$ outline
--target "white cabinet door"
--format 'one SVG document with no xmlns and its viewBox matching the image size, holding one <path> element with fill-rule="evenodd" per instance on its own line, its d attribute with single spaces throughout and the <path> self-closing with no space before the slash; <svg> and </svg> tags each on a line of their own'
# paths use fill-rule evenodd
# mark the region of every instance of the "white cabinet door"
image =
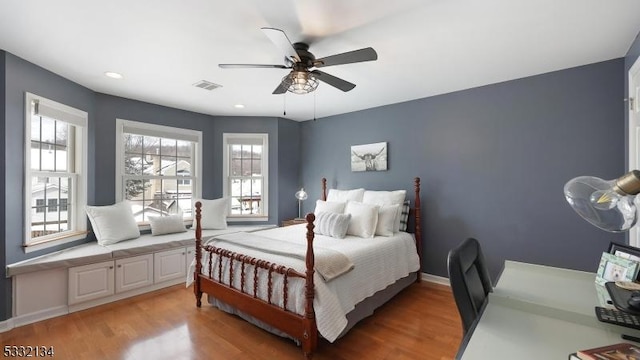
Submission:
<svg viewBox="0 0 640 360">
<path fill-rule="evenodd" d="M 155 283 L 158 283 L 179 278 L 185 279 L 186 273 L 186 248 L 180 248 L 177 249 L 154 253 L 154 260 L 155 265 L 154 274 L 154 279 Z"/>
<path fill-rule="evenodd" d="M 69 305 L 112 295 L 114 294 L 114 261 L 108 261 L 99 263 L 69 268 L 68 277 L 69 275 L 69 292 L 68 301 Z"/>
<path fill-rule="evenodd" d="M 154 259 L 152 254 L 151 254 L 115 260 L 116 267 L 115 278 L 116 283 L 115 288 L 116 293 L 120 293 L 126 291 L 143 287 L 153 284 L 153 263 Z"/>
</svg>

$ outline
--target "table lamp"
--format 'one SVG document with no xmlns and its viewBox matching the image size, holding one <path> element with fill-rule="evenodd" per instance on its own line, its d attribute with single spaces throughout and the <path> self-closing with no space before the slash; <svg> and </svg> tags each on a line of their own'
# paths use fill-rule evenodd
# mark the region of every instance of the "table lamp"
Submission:
<svg viewBox="0 0 640 360">
<path fill-rule="evenodd" d="M 304 190 L 304 188 L 301 188 L 300 190 L 295 193 L 295 197 L 298 199 L 299 207 L 299 214 L 298 219 L 301 219 L 301 203 L 302 201 L 307 199 L 308 195 L 307 194 Z"/>
<path fill-rule="evenodd" d="M 634 226 L 638 218 L 636 202 L 636 196 L 640 191 L 640 171 L 634 170 L 614 180 L 603 180 L 597 177 L 587 176 L 576 177 L 565 184 L 564 193 L 567 201 L 576 212 L 583 218 L 593 225 L 604 230 L 612 232 L 623 232 Z"/>
</svg>

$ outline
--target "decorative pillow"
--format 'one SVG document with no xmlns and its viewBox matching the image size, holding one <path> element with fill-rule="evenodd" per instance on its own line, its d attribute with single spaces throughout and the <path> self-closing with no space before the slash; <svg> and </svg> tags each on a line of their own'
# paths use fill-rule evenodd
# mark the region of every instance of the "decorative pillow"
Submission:
<svg viewBox="0 0 640 360">
<path fill-rule="evenodd" d="M 156 236 L 157 235 L 169 234 L 173 233 L 186 232 L 187 230 L 184 224 L 183 218 L 182 214 L 175 214 L 177 215 L 161 216 L 149 217 L 150 226 L 152 235 Z"/>
<path fill-rule="evenodd" d="M 410 209 L 410 200 L 406 200 L 403 204 L 400 214 L 400 224 L 399 231 L 407 231 L 407 227 Z"/>
<path fill-rule="evenodd" d="M 379 206 L 376 205 L 366 204 L 354 201 L 348 201 L 345 208 L 345 214 L 351 214 L 351 219 L 347 230 L 347 234 L 353 235 L 365 238 L 374 237 L 378 219 L 378 210 Z"/>
<path fill-rule="evenodd" d="M 400 206 L 397 204 L 392 205 L 383 205 L 379 207 L 378 216 L 377 227 L 376 225 L 375 235 L 384 236 L 393 236 L 396 225 L 396 221 Z"/>
<path fill-rule="evenodd" d="M 378 205 L 390 205 L 397 204 L 402 207 L 406 194 L 406 190 L 386 191 L 374 191 L 368 190 L 364 192 L 362 202 L 364 203 Z M 399 211 L 396 217 L 396 225 L 394 228 L 394 233 L 399 231 L 400 227 L 400 217 L 401 213 Z"/>
<path fill-rule="evenodd" d="M 341 214 L 344 212 L 345 204 L 344 202 L 339 202 L 327 201 L 317 200 L 315 209 L 314 213 L 327 212 L 337 213 Z"/>
<path fill-rule="evenodd" d="M 341 214 L 333 212 L 317 212 L 314 224 L 315 225 L 314 232 L 317 234 L 329 236 L 341 239 L 346 236 L 347 231 L 351 217 L 351 214 Z"/>
<path fill-rule="evenodd" d="M 227 224 L 226 219 L 230 203 L 230 198 L 227 197 L 213 200 L 201 199 L 193 199 L 194 209 L 194 219 L 195 217 L 195 204 L 198 200 L 202 203 L 201 212 L 201 225 L 202 229 L 227 229 Z"/>
<path fill-rule="evenodd" d="M 131 239 L 138 238 L 140 234 L 138 227 L 130 206 L 128 202 L 120 202 L 113 205 L 105 206 L 86 206 L 85 209 L 91 224 L 93 230 L 96 236 L 98 244 L 103 245 L 114 244 L 121 241 Z"/>
<path fill-rule="evenodd" d="M 365 188 L 360 188 L 358 189 L 348 190 L 344 190 L 330 189 L 327 196 L 327 201 L 340 202 L 344 203 L 348 201 L 353 201 L 362 202 L 363 198 L 363 194 L 365 193 Z"/>
</svg>

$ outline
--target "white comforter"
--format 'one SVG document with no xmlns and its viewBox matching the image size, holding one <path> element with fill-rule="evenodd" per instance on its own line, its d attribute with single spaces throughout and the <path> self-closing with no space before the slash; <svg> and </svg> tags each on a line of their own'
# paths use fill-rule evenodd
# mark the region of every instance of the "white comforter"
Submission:
<svg viewBox="0 0 640 360">
<path fill-rule="evenodd" d="M 392 237 L 376 237 L 367 239 L 351 236 L 341 239 L 333 238 L 315 234 L 314 245 L 335 249 L 350 258 L 354 265 L 353 270 L 326 283 L 316 272 L 314 279 L 316 290 L 314 301 L 314 306 L 318 331 L 328 341 L 333 342 L 340 334 L 347 324 L 346 314 L 354 308 L 356 304 L 398 280 L 419 269 L 419 263 L 413 235 L 402 232 Z M 306 243 L 306 224 L 301 224 L 256 232 L 261 236 L 304 244 Z M 224 248 L 293 268 L 303 273 L 305 269 L 304 261 L 271 254 L 266 254 L 243 248 L 236 249 L 230 244 L 225 244 Z M 305 302 L 303 280 L 289 282 L 289 289 L 288 309 L 300 314 L 304 313 Z M 281 292 L 283 278 L 279 277 L 274 280 L 274 291 L 272 302 L 282 305 Z M 258 296 L 266 300 L 266 275 L 262 275 Z M 253 271 L 247 271 L 247 284 L 253 285 Z M 208 272 L 208 259 L 203 259 L 203 273 Z M 214 278 L 217 278 L 217 267 L 214 267 Z M 235 286 L 239 288 L 239 280 L 235 279 Z M 237 267 L 233 272 L 240 273 Z M 228 279 L 228 275 L 222 277 Z"/>
</svg>

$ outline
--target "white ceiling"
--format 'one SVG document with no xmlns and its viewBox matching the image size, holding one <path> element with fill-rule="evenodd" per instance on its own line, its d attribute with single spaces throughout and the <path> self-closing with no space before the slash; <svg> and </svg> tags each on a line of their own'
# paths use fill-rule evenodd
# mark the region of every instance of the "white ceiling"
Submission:
<svg viewBox="0 0 640 360">
<path fill-rule="evenodd" d="M 640 28 L 640 0 L 405 0 L 383 1 L 359 0 L 120 0 L 98 1 L 74 0 L 1 0 L 0 5 L 0 48 L 98 92 L 213 115 L 251 116 L 275 116 L 298 120 L 307 120 L 317 118 L 421 98 L 625 56 Z M 371 46 L 378 52 L 378 61 L 327 67 L 321 70 L 356 84 L 356 88 L 346 94 L 322 82 L 315 93 L 304 95 L 271 95 L 288 69 L 219 69 L 218 63 L 284 64 L 282 52 L 260 31 L 261 26 L 283 29 L 292 42 L 306 41 L 317 58 Z M 207 80 L 224 86 L 209 92 L 192 86 L 200 80 Z M 106 70 L 124 74 L 124 80 L 113 80 L 103 75 Z M 245 109 L 233 108 L 236 103 L 244 103 Z"/>
</svg>

